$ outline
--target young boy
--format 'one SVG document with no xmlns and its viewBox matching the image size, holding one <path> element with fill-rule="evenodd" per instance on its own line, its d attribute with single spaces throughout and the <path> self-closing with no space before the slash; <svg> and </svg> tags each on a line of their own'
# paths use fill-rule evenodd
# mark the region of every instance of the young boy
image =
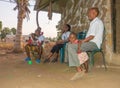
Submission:
<svg viewBox="0 0 120 88">
<path fill-rule="evenodd" d="M 27 44 L 30 45 L 37 45 L 37 39 L 35 33 L 31 33 L 29 37 L 28 42 Z"/>
</svg>

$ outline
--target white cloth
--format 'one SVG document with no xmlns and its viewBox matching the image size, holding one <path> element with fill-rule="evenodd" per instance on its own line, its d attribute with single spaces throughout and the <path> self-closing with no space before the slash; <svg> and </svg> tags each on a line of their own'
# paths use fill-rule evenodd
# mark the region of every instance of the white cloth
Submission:
<svg viewBox="0 0 120 88">
<path fill-rule="evenodd" d="M 45 39 L 43 35 L 40 35 L 38 38 L 39 43 L 40 42 L 43 42 Z"/>
<path fill-rule="evenodd" d="M 36 36 L 34 36 L 36 40 L 35 41 L 30 33 L 29 38 L 33 41 L 31 42 L 35 42 L 37 40 Z M 28 38 L 28 40 L 29 40 L 29 39 Z"/>
<path fill-rule="evenodd" d="M 67 40 L 68 39 L 71 32 L 69 31 L 65 32 L 62 34 L 62 40 Z"/>
<path fill-rule="evenodd" d="M 97 47 L 100 49 L 102 43 L 103 37 L 104 26 L 102 21 L 98 18 L 96 17 L 95 19 L 90 22 L 90 26 L 86 36 L 86 38 L 90 36 L 91 35 L 92 35 L 95 37 L 91 40 L 89 41 L 96 43 Z"/>
<path fill-rule="evenodd" d="M 78 53 L 78 57 L 80 64 L 81 65 L 87 61 L 88 60 L 88 56 L 86 52 L 80 52 L 82 53 Z"/>
</svg>

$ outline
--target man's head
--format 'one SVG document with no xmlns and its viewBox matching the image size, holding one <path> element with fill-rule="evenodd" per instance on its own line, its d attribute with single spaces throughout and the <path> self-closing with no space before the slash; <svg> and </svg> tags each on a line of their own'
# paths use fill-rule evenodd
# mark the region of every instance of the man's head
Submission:
<svg viewBox="0 0 120 88">
<path fill-rule="evenodd" d="M 37 28 L 35 31 L 35 33 L 38 37 L 39 36 L 41 32 L 41 28 Z"/>
<path fill-rule="evenodd" d="M 88 12 L 88 17 L 90 21 L 91 21 L 99 15 L 99 11 L 97 7 L 93 7 L 89 9 Z"/>
<path fill-rule="evenodd" d="M 35 33 L 31 33 L 31 36 L 33 40 L 38 40 L 36 38 L 36 34 Z"/>
<path fill-rule="evenodd" d="M 77 38 L 77 37 L 76 33 L 72 32 L 71 33 L 69 37 L 69 40 L 72 44 Z"/>
</svg>

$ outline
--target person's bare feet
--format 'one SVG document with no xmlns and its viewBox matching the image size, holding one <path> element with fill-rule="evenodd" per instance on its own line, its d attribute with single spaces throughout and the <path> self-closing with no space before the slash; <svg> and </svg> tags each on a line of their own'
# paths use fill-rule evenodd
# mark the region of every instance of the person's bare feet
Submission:
<svg viewBox="0 0 120 88">
<path fill-rule="evenodd" d="M 80 71 L 76 73 L 75 74 L 70 80 L 73 80 L 71 81 L 76 80 L 80 78 L 83 77 L 84 73 L 85 73 L 84 70 L 82 71 Z"/>
<path fill-rule="evenodd" d="M 77 67 L 77 72 L 81 72 L 83 70 L 81 66 L 79 67 Z"/>
</svg>

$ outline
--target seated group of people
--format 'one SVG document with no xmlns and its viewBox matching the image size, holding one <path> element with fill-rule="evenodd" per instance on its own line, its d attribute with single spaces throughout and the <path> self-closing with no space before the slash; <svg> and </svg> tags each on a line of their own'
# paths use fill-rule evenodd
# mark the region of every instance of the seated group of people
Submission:
<svg viewBox="0 0 120 88">
<path fill-rule="evenodd" d="M 81 71 L 88 72 L 88 57 L 86 53 L 88 51 L 92 51 L 96 49 L 100 49 L 102 43 L 104 27 L 103 23 L 97 16 L 99 15 L 99 11 L 98 8 L 94 7 L 93 7 L 88 10 L 88 17 L 90 21 L 90 25 L 86 35 L 86 38 L 81 40 L 79 40 L 77 39 L 77 35 L 74 33 L 69 30 L 71 30 L 71 26 L 69 24 L 65 24 L 62 29 L 62 35 L 61 40 L 58 40 L 51 50 L 50 54 L 48 56 L 44 61 L 44 63 L 50 62 L 51 61 L 50 59 L 53 55 L 57 56 L 52 60 L 52 62 L 56 62 L 58 61 L 58 57 L 59 51 L 64 45 L 66 42 L 65 55 L 65 60 L 63 60 L 69 64 L 69 66 L 74 66 L 76 67 L 78 72 L 83 72 Z M 80 65 L 84 64 L 84 68 Z M 29 55 L 27 52 L 27 56 L 29 57 Z M 41 42 L 42 45 L 42 40 L 40 40 Z M 27 51 L 27 46 L 26 49 Z M 39 59 L 41 58 L 40 56 Z M 40 53 L 41 55 L 41 52 Z"/>
<path fill-rule="evenodd" d="M 35 31 L 35 33 L 30 34 L 28 41 L 28 42 L 25 46 L 25 50 L 27 55 L 27 59 L 26 57 L 25 61 L 30 61 L 31 59 L 31 54 L 30 56 L 31 51 L 37 52 L 38 54 L 38 56 L 36 58 L 36 62 L 39 63 L 40 63 L 40 61 L 43 49 L 42 44 L 43 46 L 44 39 L 43 32 L 41 32 L 41 28 L 37 28 Z"/>
<path fill-rule="evenodd" d="M 38 52 L 39 56 L 36 60 L 37 63 L 40 63 L 40 61 L 42 53 L 42 45 L 44 41 L 44 39 L 43 35 L 39 34 L 41 33 L 41 29 L 38 28 L 35 32 L 36 33 L 32 33 L 31 36 L 28 41 L 28 44 L 26 44 L 25 49 L 27 56 L 28 57 L 24 60 L 28 61 L 31 60 L 30 56 L 30 52 L 31 48 L 29 47 L 34 47 L 35 49 L 34 50 Z M 50 62 L 50 61 L 54 63 L 58 61 L 59 51 L 64 45 L 65 42 L 66 44 L 69 40 L 68 39 L 71 32 L 70 31 L 71 28 L 70 25 L 67 24 L 63 26 L 62 34 L 63 32 L 62 37 L 63 38 L 55 43 L 57 44 L 54 45 L 46 59 L 45 58 L 44 63 Z M 51 60 L 53 61 L 50 60 L 53 55 L 56 57 Z"/>
</svg>

